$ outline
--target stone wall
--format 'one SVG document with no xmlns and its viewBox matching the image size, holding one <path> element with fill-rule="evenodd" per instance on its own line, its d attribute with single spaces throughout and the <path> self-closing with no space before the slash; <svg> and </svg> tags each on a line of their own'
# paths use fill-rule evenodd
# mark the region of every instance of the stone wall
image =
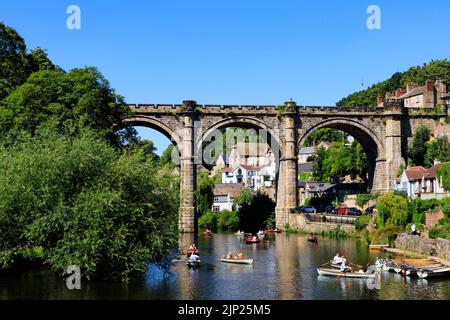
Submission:
<svg viewBox="0 0 450 320">
<path fill-rule="evenodd" d="M 323 223 L 317 222 L 308 222 L 304 215 L 300 214 L 289 214 L 289 222 L 290 228 L 298 230 L 302 232 L 314 234 L 318 234 L 336 231 L 338 228 L 342 231 L 348 234 L 352 234 L 356 232 L 354 225 L 348 224 Z"/>
<path fill-rule="evenodd" d="M 411 251 L 417 253 L 430 256 L 435 256 L 440 257 L 446 259 L 450 259 L 450 241 L 443 239 L 429 239 L 423 238 L 419 236 L 413 236 L 405 234 L 400 234 L 395 242 L 395 247 L 399 249 L 407 251 Z"/>
</svg>

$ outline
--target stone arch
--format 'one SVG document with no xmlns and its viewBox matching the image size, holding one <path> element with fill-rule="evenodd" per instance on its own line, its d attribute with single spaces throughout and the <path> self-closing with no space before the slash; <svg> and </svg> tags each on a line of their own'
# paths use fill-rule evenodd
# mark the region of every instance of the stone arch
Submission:
<svg viewBox="0 0 450 320">
<path fill-rule="evenodd" d="M 204 128 L 201 133 L 197 138 L 195 143 L 196 153 L 197 155 L 201 155 L 203 150 L 202 151 L 204 142 L 208 140 L 215 131 L 230 127 L 252 128 L 261 129 L 267 132 L 268 143 L 275 157 L 277 167 L 282 156 L 282 138 L 275 128 L 270 127 L 269 125 L 260 119 L 251 117 L 243 116 L 235 116 L 235 117 L 223 119 L 223 120 L 216 122 L 208 127 Z"/>
<path fill-rule="evenodd" d="M 126 118 L 123 122 L 130 125 L 135 126 L 141 126 L 150 128 L 155 130 L 161 133 L 167 137 L 174 145 L 181 152 L 182 142 L 182 138 L 176 133 L 167 125 L 161 121 L 156 119 L 152 117 L 142 116 L 136 116 L 134 117 Z"/>
<path fill-rule="evenodd" d="M 331 119 L 326 119 L 319 122 L 308 128 L 299 138 L 299 148 L 303 145 L 308 137 L 315 131 L 322 128 L 330 128 L 343 131 L 353 136 L 362 146 L 369 160 L 368 166 L 369 176 L 369 189 L 376 189 L 376 167 L 379 160 L 384 159 L 385 155 L 385 148 L 384 144 L 372 130 L 359 122 L 352 119 L 340 118 L 333 118 Z"/>
</svg>

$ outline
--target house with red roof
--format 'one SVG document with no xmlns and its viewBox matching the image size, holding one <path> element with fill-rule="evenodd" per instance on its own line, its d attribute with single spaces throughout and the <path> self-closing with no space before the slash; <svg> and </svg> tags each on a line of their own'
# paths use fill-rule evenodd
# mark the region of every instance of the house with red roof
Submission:
<svg viewBox="0 0 450 320">
<path fill-rule="evenodd" d="M 438 177 L 437 172 L 440 167 L 446 164 L 450 164 L 450 162 L 445 163 L 438 163 L 428 169 L 421 166 L 412 167 L 405 169 L 400 178 L 396 182 L 394 189 L 397 191 L 402 192 L 408 195 L 408 197 L 415 198 L 419 197 L 423 199 L 439 199 L 447 197 L 450 197 L 450 191 L 443 188 L 441 179 Z"/>
</svg>

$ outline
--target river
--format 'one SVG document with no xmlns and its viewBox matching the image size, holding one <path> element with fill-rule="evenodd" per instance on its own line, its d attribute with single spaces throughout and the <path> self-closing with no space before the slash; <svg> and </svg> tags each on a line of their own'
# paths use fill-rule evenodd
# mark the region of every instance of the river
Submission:
<svg viewBox="0 0 450 320">
<path fill-rule="evenodd" d="M 318 243 L 309 243 L 305 236 L 289 234 L 277 234 L 269 237 L 270 242 L 251 245 L 246 245 L 234 234 L 216 234 L 209 237 L 199 235 L 198 243 L 203 263 L 199 269 L 190 269 L 182 262 L 175 264 L 171 273 L 165 274 L 152 265 L 145 275 L 128 283 L 112 282 L 91 282 L 83 281 L 81 290 L 68 290 L 63 280 L 47 270 L 30 271 L 19 275 L 0 276 L 0 299 L 188 299 L 215 299 L 219 300 L 238 299 L 250 300 L 271 299 L 298 300 L 303 299 L 349 299 L 353 300 L 370 299 L 420 299 L 450 299 L 450 279 L 421 280 L 413 278 L 403 278 L 399 275 L 382 273 L 381 289 L 369 289 L 365 280 L 327 277 L 318 276 L 316 268 L 333 257 L 337 251 L 342 251 L 351 262 L 362 265 L 373 263 L 377 256 L 381 256 L 380 252 L 370 252 L 365 242 L 353 239 L 336 239 L 320 238 Z M 244 266 L 224 264 L 219 260 L 228 248 L 235 251 L 242 248 L 246 258 L 254 258 L 254 266 Z M 188 243 L 192 240 L 185 234 L 181 242 Z"/>
</svg>

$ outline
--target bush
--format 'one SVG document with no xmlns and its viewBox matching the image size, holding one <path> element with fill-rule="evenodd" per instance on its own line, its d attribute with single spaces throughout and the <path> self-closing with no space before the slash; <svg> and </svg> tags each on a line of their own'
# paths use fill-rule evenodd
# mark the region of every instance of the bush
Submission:
<svg viewBox="0 0 450 320">
<path fill-rule="evenodd" d="M 216 214 L 217 216 L 217 228 L 221 230 L 237 230 L 239 227 L 239 218 L 236 212 L 232 211 L 223 211 Z"/>
<path fill-rule="evenodd" d="M 46 131 L 33 138 L 24 136 L 11 147 L 0 146 L 0 252 L 0 269 L 13 268 L 19 256 L 38 257 L 42 252 L 36 249 L 30 253 L 23 248 L 42 247 L 45 261 L 54 270 L 62 274 L 69 265 L 79 265 L 85 278 L 119 279 L 126 280 L 135 272 L 145 272 L 150 261 L 166 267 L 169 255 L 178 242 L 178 192 L 172 188 L 178 185 L 173 176 L 157 170 L 153 164 L 143 160 L 142 155 L 137 153 L 120 154 L 107 144 L 99 140 L 94 133 L 86 132 L 80 137 L 71 139 Z"/>
<path fill-rule="evenodd" d="M 450 240 L 450 225 L 446 224 L 447 225 L 437 225 L 432 228 L 429 232 L 429 237 L 433 239 L 441 238 L 445 239 Z"/>
<path fill-rule="evenodd" d="M 276 216 L 274 211 L 267 219 L 265 222 L 266 229 L 274 229 L 276 226 Z"/>
<path fill-rule="evenodd" d="M 378 198 L 377 207 L 377 227 L 380 229 L 387 227 L 398 227 L 404 229 L 408 221 L 408 202 L 406 198 L 392 193 L 388 193 L 383 195 Z"/>
<path fill-rule="evenodd" d="M 416 226 L 416 230 L 420 230 L 418 231 L 423 232 L 425 231 L 425 226 L 421 223 L 414 223 Z M 411 232 L 411 227 L 413 223 L 410 223 L 406 226 L 405 230 L 408 234 L 409 233 Z"/>
<path fill-rule="evenodd" d="M 356 197 L 356 205 L 361 208 L 363 208 L 369 201 L 377 198 L 377 195 L 371 194 L 358 194 Z"/>
<path fill-rule="evenodd" d="M 217 213 L 216 213 L 209 211 L 208 211 L 199 218 L 198 223 L 199 227 L 206 228 L 204 229 L 216 230 L 218 225 L 218 220 Z"/>
<path fill-rule="evenodd" d="M 369 225 L 371 217 L 368 215 L 364 215 L 362 216 L 357 218 L 354 223 L 356 230 L 358 230 L 359 231 L 364 229 Z"/>
</svg>

